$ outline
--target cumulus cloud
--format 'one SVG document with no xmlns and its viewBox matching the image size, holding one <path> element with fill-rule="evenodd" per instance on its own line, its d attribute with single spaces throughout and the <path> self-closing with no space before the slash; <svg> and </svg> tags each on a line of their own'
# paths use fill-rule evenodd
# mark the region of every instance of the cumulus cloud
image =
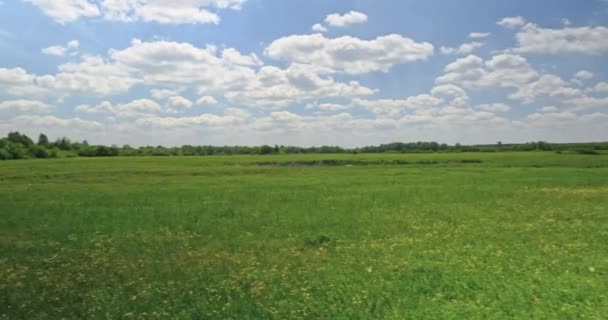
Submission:
<svg viewBox="0 0 608 320">
<path fill-rule="evenodd" d="M 591 92 L 600 92 L 590 88 L 581 88 L 573 87 L 571 82 L 566 81 L 557 75 L 539 71 L 532 67 L 524 57 L 511 54 L 499 54 L 486 61 L 474 55 L 459 59 L 445 67 L 444 74 L 436 79 L 436 84 L 454 84 L 471 90 L 506 89 L 512 90 L 508 98 L 525 104 L 529 104 L 540 99 L 552 99 L 557 102 L 577 110 L 605 106 L 608 98 L 599 98 L 587 95 Z M 591 74 L 581 73 L 582 78 L 589 77 Z"/>
<path fill-rule="evenodd" d="M 336 13 L 328 15 L 324 21 L 330 26 L 337 27 L 344 27 L 349 25 L 362 23 L 367 21 L 368 17 L 363 13 L 355 11 L 351 11 L 343 15 L 341 15 Z"/>
<path fill-rule="evenodd" d="M 322 24 L 316 23 L 318 24 L 315 24 L 311 27 L 312 31 L 319 32 L 323 33 L 328 31 L 328 29 L 324 26 Z"/>
<path fill-rule="evenodd" d="M 465 90 L 453 84 L 442 84 L 436 86 L 432 88 L 430 93 L 434 96 L 442 99 L 446 99 L 450 107 L 465 107 L 469 106 L 469 97 Z"/>
<path fill-rule="evenodd" d="M 196 105 L 213 105 L 218 104 L 218 101 L 212 96 L 202 96 L 196 101 Z"/>
<path fill-rule="evenodd" d="M 581 80 L 589 80 L 593 78 L 594 76 L 595 75 L 591 72 L 587 70 L 581 70 L 574 75 L 575 78 Z"/>
<path fill-rule="evenodd" d="M 444 74 L 436 79 L 436 83 L 441 84 L 447 84 L 451 83 L 471 89 L 476 89 L 496 87 L 520 89 L 532 80 L 538 77 L 539 73 L 521 56 L 509 54 L 499 54 L 486 61 L 475 55 L 471 55 L 457 60 L 445 67 Z"/>
<path fill-rule="evenodd" d="M 522 17 L 520 16 L 517 16 L 513 17 L 506 17 L 497 22 L 497 25 L 512 29 L 522 26 L 526 24 L 526 20 Z"/>
<path fill-rule="evenodd" d="M 239 10 L 247 0 L 186 0 L 174 1 L 152 0 L 100 0 L 96 1 L 84 0 L 22 0 L 31 3 L 39 8 L 47 15 L 56 21 L 63 24 L 77 20 L 83 17 L 90 17 L 103 16 L 104 19 L 109 20 L 128 22 L 138 21 L 151 22 L 162 24 L 218 24 L 221 18 L 214 11 L 225 9 Z"/>
<path fill-rule="evenodd" d="M 59 66 L 59 72 L 54 75 L 48 75 L 37 77 L 37 81 L 40 86 L 47 89 L 66 94 L 75 93 L 106 95 L 110 95 L 128 91 L 132 86 L 142 81 L 135 78 L 130 72 L 130 70 L 120 65 L 106 61 L 102 56 L 84 56 L 80 62 L 74 63 L 70 62 Z"/>
<path fill-rule="evenodd" d="M 428 94 L 420 94 L 422 95 L 413 96 L 402 99 L 382 99 L 370 100 L 357 98 L 352 101 L 352 105 L 363 107 L 375 114 L 387 117 L 394 117 L 403 115 L 407 110 L 430 109 L 438 105 L 442 102 L 442 99 Z"/>
<path fill-rule="evenodd" d="M 242 88 L 226 92 L 225 96 L 231 103 L 243 105 L 267 107 L 272 108 L 289 106 L 289 104 L 300 103 L 311 100 L 317 100 L 321 98 L 342 97 L 354 97 L 370 95 L 376 92 L 354 81 L 345 83 L 337 82 L 331 77 L 322 75 L 322 72 L 311 66 L 298 64 L 293 64 L 285 70 L 271 66 L 264 66 L 250 78 L 246 85 Z"/>
<path fill-rule="evenodd" d="M 20 99 L 18 100 L 14 100 L 0 101 L 0 112 L 7 112 L 32 113 L 38 113 L 43 114 L 52 112 L 52 107 L 46 103 L 41 101 L 33 100 L 28 100 Z"/>
<path fill-rule="evenodd" d="M 255 72 L 250 66 L 259 64 L 256 55 L 243 55 L 234 49 L 226 48 L 219 57 L 214 47 L 199 48 L 189 43 L 181 42 L 161 41 L 145 42 L 135 39 L 130 46 L 122 50 L 111 50 L 110 55 L 116 64 L 141 76 L 144 83 L 149 84 L 188 85 L 211 90 L 231 90 L 245 85 L 249 78 L 253 76 Z"/>
<path fill-rule="evenodd" d="M 174 113 L 181 112 L 190 108 L 194 105 L 194 103 L 188 99 L 182 96 L 175 96 L 168 98 L 167 103 L 168 106 L 170 111 Z"/>
<path fill-rule="evenodd" d="M 165 117 L 155 116 L 143 117 L 136 120 L 136 125 L 142 127 L 166 129 L 203 126 L 210 127 L 221 127 L 242 124 L 250 115 L 247 111 L 235 108 L 228 108 L 223 115 L 208 114 L 203 114 L 195 116 L 185 117 Z"/>
<path fill-rule="evenodd" d="M 603 92 L 601 93 L 608 92 L 608 82 L 599 82 L 601 83 L 597 83 L 593 89 L 593 91 L 598 92 Z"/>
<path fill-rule="evenodd" d="M 491 104 L 483 104 L 476 107 L 481 110 L 490 112 L 495 113 L 503 112 L 507 112 L 511 110 L 511 107 L 503 103 L 495 103 Z"/>
<path fill-rule="evenodd" d="M 456 54 L 460 55 L 469 54 L 473 52 L 475 50 L 484 46 L 485 44 L 481 42 L 468 42 L 470 43 L 465 43 L 461 44 L 458 48 L 448 47 L 442 46 L 439 50 L 444 54 Z"/>
<path fill-rule="evenodd" d="M 316 103 L 310 103 L 305 106 L 306 109 L 312 109 L 321 111 L 326 112 L 342 111 L 350 108 L 350 106 L 348 105 L 333 103 L 320 103 L 314 102 Z"/>
<path fill-rule="evenodd" d="M 18 128 L 21 127 L 32 128 L 32 127 L 39 131 L 53 131 L 66 132 L 67 130 L 72 131 L 98 131 L 103 129 L 105 127 L 100 123 L 95 121 L 85 120 L 78 118 L 61 118 L 50 115 L 39 116 L 41 115 L 22 115 L 11 120 L 11 125 Z"/>
<path fill-rule="evenodd" d="M 189 43 L 166 41 L 143 42 L 135 38 L 130 46 L 121 50 L 109 50 L 109 59 L 101 56 L 83 56 L 79 62 L 71 62 L 60 65 L 56 74 L 39 76 L 31 74 L 22 69 L 0 69 L 0 90 L 13 95 L 31 94 L 35 92 L 62 97 L 81 94 L 92 94 L 107 96 L 128 92 L 133 86 L 140 84 L 153 87 L 149 92 L 154 99 L 164 100 L 177 95 L 187 87 L 195 89 L 202 95 L 223 95 L 229 102 L 243 105 L 271 107 L 284 107 L 290 104 L 330 97 L 353 97 L 371 95 L 376 91 L 361 85 L 356 81 L 337 82 L 330 75 L 333 71 L 323 67 L 293 63 L 285 69 L 262 65 L 261 61 L 253 54 L 247 55 L 229 47 L 219 52 L 215 46 L 197 47 Z"/>
<path fill-rule="evenodd" d="M 379 37 L 373 40 L 364 40 L 348 36 L 336 38 L 327 38 L 320 34 L 311 35 L 294 35 L 281 38 L 274 41 L 266 48 L 265 53 L 269 57 L 293 63 L 309 64 L 332 71 L 344 72 L 350 74 L 362 74 L 374 71 L 381 71 L 386 72 L 396 64 L 425 60 L 434 54 L 434 48 L 432 44 L 425 42 L 420 43 L 408 38 L 395 34 Z"/>
<path fill-rule="evenodd" d="M 486 38 L 490 36 L 492 34 L 489 32 L 483 33 L 477 32 L 473 32 L 468 35 L 469 38 L 474 39 Z"/>
<path fill-rule="evenodd" d="M 59 23 L 63 24 L 74 21 L 82 17 L 92 17 L 99 16 L 100 12 L 98 6 L 88 0 L 64 0 L 60 1 L 54 0 L 22 0 L 32 4 L 41 9 L 43 13 L 50 17 Z"/>
<path fill-rule="evenodd" d="M 13 96 L 31 96 L 40 95 L 45 93 L 48 91 L 38 85 L 38 78 L 34 75 L 30 74 L 25 70 L 21 68 L 0 68 L 0 91 Z"/>
<path fill-rule="evenodd" d="M 65 46 L 59 45 L 52 46 L 45 48 L 44 47 L 41 51 L 42 53 L 47 55 L 62 56 L 70 55 L 71 56 L 78 54 L 79 41 L 77 40 L 70 40 Z"/>
<path fill-rule="evenodd" d="M 519 46 L 513 51 L 523 53 L 556 54 L 573 53 L 587 55 L 598 55 L 608 53 L 608 41 L 604 40 L 608 38 L 608 28 L 601 26 L 589 26 L 573 28 L 569 27 L 560 29 L 554 29 L 544 28 L 532 23 L 527 23 L 516 35 L 516 39 Z"/>
<path fill-rule="evenodd" d="M 151 97 L 158 100 L 164 100 L 172 96 L 177 96 L 184 89 L 151 89 L 150 92 Z"/>
<path fill-rule="evenodd" d="M 557 107 L 553 106 L 545 106 L 540 109 L 541 113 L 553 113 L 558 111 L 559 109 Z"/>
<path fill-rule="evenodd" d="M 76 111 L 82 113 L 87 113 L 91 114 L 96 113 L 108 114 L 122 118 L 136 118 L 156 114 L 162 112 L 163 110 L 162 106 L 153 100 L 145 99 L 137 99 L 130 102 L 122 104 L 114 104 L 109 101 L 104 101 L 96 106 L 86 105 L 80 105 L 75 108 Z"/>
</svg>

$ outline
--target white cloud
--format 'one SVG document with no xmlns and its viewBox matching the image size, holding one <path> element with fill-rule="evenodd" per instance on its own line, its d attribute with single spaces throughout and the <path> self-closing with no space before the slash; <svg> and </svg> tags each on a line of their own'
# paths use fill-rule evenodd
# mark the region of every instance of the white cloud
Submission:
<svg viewBox="0 0 608 320">
<path fill-rule="evenodd" d="M 218 56 L 214 47 L 199 48 L 189 43 L 165 41 L 143 42 L 137 39 L 132 42 L 131 46 L 122 50 L 112 50 L 110 54 L 115 63 L 123 68 L 141 76 L 145 84 L 162 84 L 176 86 L 184 85 L 197 86 L 202 89 L 228 91 L 243 87 L 250 78 L 254 76 L 255 71 L 242 63 L 251 64 L 258 59 L 253 55 L 245 56 L 232 49 L 225 49 L 222 56 Z"/>
<path fill-rule="evenodd" d="M 19 99 L 21 100 L 16 100 L 0 101 L 0 112 L 9 111 L 24 113 L 50 113 L 52 109 L 51 106 L 41 101 L 33 100 L 29 100 Z"/>
<path fill-rule="evenodd" d="M 344 27 L 349 25 L 362 23 L 367 21 L 368 17 L 363 13 L 355 11 L 351 11 L 343 15 L 341 15 L 336 13 L 328 15 L 324 21 L 330 26 L 337 27 Z"/>
<path fill-rule="evenodd" d="M 130 102 L 122 104 L 114 104 L 109 101 L 104 101 L 95 106 L 87 105 L 80 105 L 75 108 L 75 111 L 83 113 L 88 113 L 92 114 L 97 113 L 112 115 L 121 118 L 137 118 L 160 113 L 163 111 L 163 107 L 153 100 L 145 99 L 137 99 Z"/>
<path fill-rule="evenodd" d="M 194 103 L 188 99 L 184 97 L 180 96 L 173 96 L 168 99 L 167 104 L 171 112 L 180 112 L 190 108 L 194 105 Z"/>
<path fill-rule="evenodd" d="M 597 83 L 593 89 L 594 91 L 599 92 L 608 92 L 608 82 L 599 82 L 601 83 Z"/>
<path fill-rule="evenodd" d="M 41 9 L 43 13 L 52 18 L 59 23 L 63 24 L 67 22 L 75 21 L 81 17 L 92 17 L 99 16 L 100 12 L 97 5 L 87 0 L 22 0 L 30 3 Z"/>
<path fill-rule="evenodd" d="M 524 18 L 520 16 L 515 16 L 517 17 L 506 17 L 501 20 L 497 22 L 497 25 L 512 29 L 516 28 L 517 27 L 522 26 L 527 22 Z"/>
<path fill-rule="evenodd" d="M 386 72 L 393 66 L 397 64 L 423 60 L 427 59 L 433 55 L 434 49 L 432 44 L 425 42 L 419 43 L 409 38 L 394 34 L 380 37 L 373 40 L 364 40 L 348 36 L 336 38 L 326 38 L 320 34 L 294 35 L 281 38 L 274 41 L 266 48 L 265 53 L 269 57 L 294 63 L 311 64 L 318 68 L 323 68 L 329 71 L 337 71 L 352 74 L 362 74 L 374 71 L 382 71 Z"/>
<path fill-rule="evenodd" d="M 540 109 L 541 113 L 554 113 L 558 111 L 558 110 L 559 109 L 554 106 L 545 106 Z"/>
<path fill-rule="evenodd" d="M 72 62 L 60 65 L 58 74 L 39 76 L 29 74 L 23 69 L 0 69 L 0 88 L 10 95 L 45 94 L 61 97 L 82 94 L 93 94 L 107 96 L 127 92 L 135 85 L 139 84 L 156 87 L 149 92 L 154 99 L 163 100 L 177 95 L 187 87 L 198 90 L 199 94 L 212 95 L 224 95 L 230 103 L 251 106 L 276 107 L 284 107 L 290 104 L 332 97 L 354 97 L 374 94 L 374 90 L 362 86 L 356 81 L 340 83 L 327 74 L 332 72 L 312 65 L 292 64 L 286 69 L 268 66 L 260 66 L 261 62 L 254 54 L 244 55 L 234 49 L 228 48 L 218 53 L 217 47 L 211 46 L 201 48 L 185 43 L 165 41 L 143 42 L 139 40 L 133 40 L 131 46 L 121 50 L 109 50 L 109 60 L 99 56 L 83 56 L 80 62 Z"/>
<path fill-rule="evenodd" d="M 11 120 L 11 126 L 15 127 L 34 128 L 39 131 L 53 131 L 57 132 L 57 131 L 65 133 L 67 130 L 72 131 L 98 131 L 103 129 L 105 127 L 100 123 L 95 121 L 85 120 L 78 118 L 60 118 L 50 115 L 41 116 L 37 115 L 22 115 Z"/>
<path fill-rule="evenodd" d="M 550 125 L 554 126 L 558 123 L 568 122 L 567 123 L 573 122 L 580 117 L 576 114 L 569 111 L 565 111 L 561 112 L 548 110 L 548 112 L 538 113 L 533 113 L 527 116 L 528 121 L 532 123 Z"/>
<path fill-rule="evenodd" d="M 608 35 L 608 28 L 601 26 L 590 26 L 574 28 L 552 29 L 544 28 L 532 23 L 527 23 L 516 35 L 518 47 L 514 49 L 515 52 L 528 53 L 556 54 L 571 53 L 590 55 L 600 55 L 608 52 Z"/>
<path fill-rule="evenodd" d="M 483 33 L 477 32 L 473 32 L 469 34 L 468 37 L 472 39 L 477 39 L 486 38 L 490 36 L 492 34 L 489 32 Z"/>
<path fill-rule="evenodd" d="M 608 107 L 608 97 L 601 98 L 586 96 L 576 96 L 571 98 L 564 101 L 564 104 L 570 106 L 574 110 L 581 110 L 595 108 L 603 108 Z"/>
<path fill-rule="evenodd" d="M 349 107 L 348 105 L 337 104 L 335 103 L 320 103 L 322 104 L 316 103 L 311 103 L 306 105 L 306 109 L 317 109 L 321 111 L 331 112 L 334 111 L 342 111 L 350 108 Z"/>
<path fill-rule="evenodd" d="M 403 99 L 385 99 L 369 100 L 357 98 L 352 101 L 352 105 L 363 107 L 373 113 L 379 115 L 387 117 L 395 117 L 403 115 L 403 113 L 409 110 L 430 109 L 438 105 L 443 101 L 439 98 L 426 94 L 420 94 L 422 95 L 413 96 Z"/>
<path fill-rule="evenodd" d="M 507 112 L 511 110 L 511 107 L 503 103 L 495 103 L 491 104 L 484 104 L 477 106 L 478 109 L 494 113 L 503 112 Z"/>
<path fill-rule="evenodd" d="M 151 89 L 150 92 L 151 97 L 158 100 L 164 100 L 172 96 L 180 95 L 178 94 L 182 91 L 184 91 L 181 89 Z"/>
<path fill-rule="evenodd" d="M 557 98 L 569 98 L 582 95 L 582 92 L 578 89 L 569 87 L 567 82 L 555 75 L 546 74 L 540 76 L 538 79 L 534 81 L 521 86 L 517 92 L 509 96 L 512 99 L 519 100 L 525 103 L 530 103 L 536 100 L 538 97 L 543 96 Z"/>
<path fill-rule="evenodd" d="M 533 68 L 526 59 L 518 55 L 508 54 L 499 54 L 484 62 L 481 58 L 473 55 L 457 60 L 445 67 L 445 74 L 436 79 L 436 83 L 441 84 L 452 83 L 471 89 L 506 88 L 516 90 L 508 98 L 526 103 L 531 103 L 541 96 L 557 98 L 571 98 L 582 94 L 581 90 L 570 86 L 568 82 L 555 75 L 549 74 L 542 74 Z"/>
<path fill-rule="evenodd" d="M 208 24 L 206 23 L 217 24 L 220 22 L 220 18 L 214 11 L 225 9 L 239 10 L 247 0 L 185 0 L 175 1 L 153 0 L 126 1 L 122 0 L 103 0 L 101 4 L 105 18 L 109 20 L 116 20 L 128 22 L 140 20 L 147 22 L 154 22 L 162 24 Z"/>
<path fill-rule="evenodd" d="M 581 80 L 589 80 L 593 78 L 594 76 L 595 75 L 591 72 L 587 70 L 581 70 L 574 75 L 575 78 Z"/>
<path fill-rule="evenodd" d="M 198 105 L 213 105 L 218 104 L 218 101 L 212 96 L 202 96 L 197 100 L 195 104 Z"/>
<path fill-rule="evenodd" d="M 69 48 L 74 48 L 72 49 L 78 48 L 80 44 L 78 40 L 70 40 L 72 41 L 68 41 L 67 46 Z"/>
<path fill-rule="evenodd" d="M 78 54 L 79 41 L 75 40 L 70 40 L 66 45 L 66 46 L 57 45 L 48 47 L 41 50 L 42 53 L 47 55 L 62 56 L 70 55 L 71 56 Z"/>
<path fill-rule="evenodd" d="M 447 99 L 449 106 L 456 107 L 464 108 L 469 106 L 470 99 L 467 93 L 460 87 L 453 84 L 442 84 L 436 86 L 432 88 L 430 93 L 434 96 L 443 99 Z"/>
<path fill-rule="evenodd" d="M 443 54 L 457 54 L 461 55 L 464 54 L 469 54 L 471 53 L 478 48 L 482 47 L 486 44 L 479 42 L 468 42 L 470 43 L 465 43 L 461 44 L 458 48 L 448 47 L 444 47 L 443 45 L 440 49 Z"/>
<path fill-rule="evenodd" d="M 127 22 L 140 21 L 164 24 L 219 24 L 220 18 L 214 11 L 225 9 L 239 10 L 247 0 L 185 0 L 175 1 L 153 0 L 100 0 L 96 2 L 85 0 L 23 0 L 40 8 L 44 13 L 60 23 L 72 22 L 83 17 L 92 17 L 101 16 L 105 19 Z"/>
<path fill-rule="evenodd" d="M 41 50 L 42 53 L 48 55 L 61 56 L 65 56 L 67 50 L 65 47 L 57 45 L 58 46 L 52 46 L 45 48 Z"/>
<path fill-rule="evenodd" d="M 129 19 L 135 20 L 140 19 L 145 22 L 156 22 L 160 24 L 218 24 L 220 21 L 220 17 L 216 14 L 208 10 L 199 8 L 189 3 L 185 4 L 174 3 L 167 5 L 167 3 L 155 2 L 150 2 L 135 8 L 136 16 L 131 16 Z M 114 17 L 115 13 L 113 13 L 106 17 Z"/>
<path fill-rule="evenodd" d="M 287 106 L 291 104 L 324 98 L 339 97 L 351 97 L 364 96 L 374 94 L 374 90 L 361 86 L 356 80 L 345 83 L 336 82 L 333 78 L 321 75 L 313 66 L 294 64 L 285 70 L 270 66 L 264 66 L 252 77 L 248 80 L 245 86 L 241 88 L 225 92 L 225 97 L 233 104 L 274 108 Z"/>
<path fill-rule="evenodd" d="M 322 24 L 316 23 L 318 24 L 315 24 L 311 27 L 312 31 L 319 32 L 323 33 L 328 31 L 328 29 L 324 26 Z"/>
<path fill-rule="evenodd" d="M 240 52 L 233 48 L 227 48 L 222 51 L 222 60 L 226 63 L 235 65 L 250 66 L 259 66 L 263 64 L 255 54 L 255 53 L 248 55 L 242 55 Z"/>
<path fill-rule="evenodd" d="M 25 70 L 21 68 L 13 68 L 9 69 L 5 68 L 0 68 L 0 90 L 10 95 L 18 96 L 27 95 L 34 95 L 43 91 L 39 89 L 36 85 L 36 77 L 30 74 Z"/>
<path fill-rule="evenodd" d="M 121 65 L 106 61 L 100 56 L 84 56 L 80 62 L 76 63 L 67 63 L 59 66 L 59 74 L 41 76 L 36 78 L 37 84 L 45 89 L 54 91 L 58 95 L 74 94 L 78 93 L 85 94 L 110 95 L 128 91 L 135 84 L 141 82 L 132 75 L 130 70 Z"/>
<path fill-rule="evenodd" d="M 441 84 L 446 84 L 450 83 L 458 85 L 468 89 L 509 88 L 519 90 L 532 80 L 538 77 L 538 72 L 529 65 L 525 58 L 515 55 L 500 54 L 485 62 L 480 58 L 474 55 L 470 55 L 464 58 L 459 59 L 445 67 L 445 74 L 436 79 L 436 83 Z"/>
<path fill-rule="evenodd" d="M 165 117 L 153 116 L 140 118 L 135 121 L 136 125 L 142 127 L 166 129 L 170 129 L 188 127 L 197 127 L 201 126 L 210 127 L 217 127 L 232 126 L 241 124 L 249 117 L 249 113 L 243 110 L 234 108 L 227 108 L 224 115 L 206 114 L 202 114 L 197 116 L 183 117 Z"/>
<path fill-rule="evenodd" d="M 268 66 L 260 67 L 257 71 L 253 68 L 259 66 L 259 59 L 254 55 L 243 55 L 233 49 L 225 49 L 219 57 L 214 47 L 199 48 L 187 43 L 182 43 L 165 41 L 145 42 L 135 40 L 130 47 L 119 51 L 115 50 L 110 53 L 115 63 L 134 74 L 142 75 L 144 83 L 151 85 L 161 84 L 175 86 L 185 85 L 196 88 L 202 94 L 224 94 L 229 102 L 243 105 L 277 107 L 316 98 L 341 96 L 348 97 L 373 94 L 373 90 L 364 87 L 354 81 L 346 83 L 338 83 L 328 76 L 323 77 L 324 70 L 315 66 L 293 64 L 286 69 Z"/>
</svg>

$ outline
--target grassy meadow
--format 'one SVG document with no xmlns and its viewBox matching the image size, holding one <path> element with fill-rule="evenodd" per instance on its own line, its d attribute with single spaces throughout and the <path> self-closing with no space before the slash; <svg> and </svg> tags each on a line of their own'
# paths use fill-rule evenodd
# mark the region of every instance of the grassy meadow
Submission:
<svg viewBox="0 0 608 320">
<path fill-rule="evenodd" d="M 92 158 L 8 161 L 0 162 L 0 319 L 606 319 L 608 315 L 608 155 L 557 154 L 549 152 L 487 153 L 175 157 Z"/>
</svg>

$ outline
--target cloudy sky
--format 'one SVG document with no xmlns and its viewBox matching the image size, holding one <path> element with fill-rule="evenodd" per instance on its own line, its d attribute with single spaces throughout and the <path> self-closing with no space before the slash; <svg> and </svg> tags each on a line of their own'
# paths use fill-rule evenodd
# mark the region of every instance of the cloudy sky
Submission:
<svg viewBox="0 0 608 320">
<path fill-rule="evenodd" d="M 0 0 L 0 135 L 16 129 L 36 137 L 39 132 L 97 143 L 143 145 L 220 144 L 268 144 L 357 146 L 397 141 L 427 141 L 471 143 L 522 142 L 537 140 L 564 142 L 608 140 L 608 0 L 462 0 L 456 1 L 434 0 L 172 0 Z"/>
</svg>

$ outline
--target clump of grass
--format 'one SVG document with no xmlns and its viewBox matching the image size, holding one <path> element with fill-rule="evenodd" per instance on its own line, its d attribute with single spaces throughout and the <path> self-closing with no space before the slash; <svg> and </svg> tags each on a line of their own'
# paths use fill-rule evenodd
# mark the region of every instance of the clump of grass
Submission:
<svg viewBox="0 0 608 320">
<path fill-rule="evenodd" d="M 330 236 L 324 235 L 319 235 L 319 236 L 312 238 L 311 238 L 305 240 L 305 245 L 311 247 L 316 247 L 325 246 L 329 244 L 331 240 Z"/>
</svg>

